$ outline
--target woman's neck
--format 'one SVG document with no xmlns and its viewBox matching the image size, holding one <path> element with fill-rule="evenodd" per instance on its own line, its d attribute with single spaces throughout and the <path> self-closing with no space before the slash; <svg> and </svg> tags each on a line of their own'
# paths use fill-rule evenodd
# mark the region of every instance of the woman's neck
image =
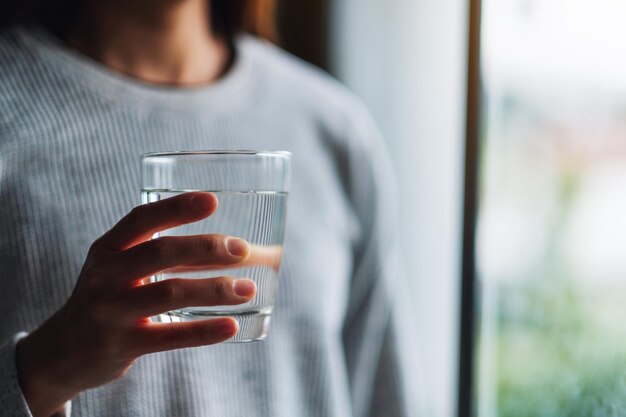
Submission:
<svg viewBox="0 0 626 417">
<path fill-rule="evenodd" d="M 113 69 L 132 77 L 153 83 L 169 85 L 190 86 L 210 83 L 221 76 L 228 66 L 230 52 L 226 40 L 215 36 L 211 27 L 209 0 L 86 0 L 83 11 L 67 33 L 67 41 L 73 47 Z"/>
</svg>

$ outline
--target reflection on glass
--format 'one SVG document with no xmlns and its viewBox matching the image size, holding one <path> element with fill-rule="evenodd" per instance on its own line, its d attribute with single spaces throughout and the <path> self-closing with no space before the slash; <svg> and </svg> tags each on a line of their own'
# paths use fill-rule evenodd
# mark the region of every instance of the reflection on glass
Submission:
<svg viewBox="0 0 626 417">
<path fill-rule="evenodd" d="M 621 52 L 626 35 L 626 1 L 618 0 L 483 0 L 482 66 L 485 98 L 481 161 L 480 203 L 477 235 L 479 292 L 476 302 L 478 325 L 476 362 L 476 415 L 482 417 L 507 416 L 626 416 L 626 198 L 626 55 Z"/>
</svg>

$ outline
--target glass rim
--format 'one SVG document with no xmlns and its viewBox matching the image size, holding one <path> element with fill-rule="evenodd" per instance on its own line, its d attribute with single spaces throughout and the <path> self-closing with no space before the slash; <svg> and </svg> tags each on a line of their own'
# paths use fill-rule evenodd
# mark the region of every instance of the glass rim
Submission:
<svg viewBox="0 0 626 417">
<path fill-rule="evenodd" d="M 289 159 L 292 155 L 292 153 L 288 151 L 268 151 L 246 150 L 196 150 L 192 151 L 162 151 L 145 153 L 141 155 L 141 159 L 164 157 L 191 156 L 197 155 L 198 156 L 226 155 L 241 156 L 251 156 L 274 157 L 280 157 Z"/>
</svg>

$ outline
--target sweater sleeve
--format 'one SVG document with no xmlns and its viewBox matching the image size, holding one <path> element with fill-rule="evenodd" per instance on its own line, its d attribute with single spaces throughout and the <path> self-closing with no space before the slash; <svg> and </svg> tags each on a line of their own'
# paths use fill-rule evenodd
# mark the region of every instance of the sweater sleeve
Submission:
<svg viewBox="0 0 626 417">
<path fill-rule="evenodd" d="M 353 204 L 362 226 L 361 244 L 355 249 L 355 267 L 350 288 L 349 303 L 343 329 L 343 339 L 351 391 L 354 416 L 359 417 L 403 417 L 419 415 L 423 405 L 418 399 L 421 394 L 416 386 L 421 377 L 418 368 L 415 315 L 412 311 L 409 284 L 404 270 L 398 231 L 398 196 L 390 161 L 374 123 L 360 123 L 361 135 L 369 140 L 359 141 L 350 152 L 351 190 Z"/>
<path fill-rule="evenodd" d="M 33 417 L 21 390 L 19 383 L 16 362 L 16 346 L 20 339 L 28 334 L 24 332 L 20 332 L 0 344 L 0 416 L 7 417 Z M 67 401 L 63 410 L 50 417 L 70 417 L 71 409 L 71 402 Z"/>
<path fill-rule="evenodd" d="M 19 384 L 16 364 L 15 351 L 17 342 L 27 334 L 23 332 L 15 335 L 11 338 L 4 341 L 0 346 L 0 415 L 9 417 L 32 417 L 27 404 L 22 394 Z"/>
</svg>

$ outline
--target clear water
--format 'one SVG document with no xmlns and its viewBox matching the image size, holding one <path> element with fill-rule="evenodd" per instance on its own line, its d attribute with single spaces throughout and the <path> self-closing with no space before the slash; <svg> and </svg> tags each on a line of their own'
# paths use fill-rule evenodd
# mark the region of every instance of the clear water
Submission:
<svg viewBox="0 0 626 417">
<path fill-rule="evenodd" d="M 205 268 L 182 272 L 166 271 L 154 276 L 153 280 L 162 280 L 172 278 L 207 278 L 227 275 L 237 278 L 249 278 L 255 281 L 257 288 L 257 295 L 249 303 L 233 306 L 219 306 L 193 307 L 172 311 L 159 317 L 163 321 L 186 321 L 221 316 L 236 317 L 240 326 L 240 331 L 231 341 L 259 340 L 265 337 L 276 295 L 284 231 L 287 197 L 287 193 L 269 192 L 240 192 L 212 191 L 219 199 L 219 209 L 211 216 L 201 221 L 160 232 L 157 236 L 188 235 L 218 233 L 245 238 L 252 246 L 251 255 L 246 264 L 238 268 L 210 269 Z M 198 190 L 142 190 L 142 199 L 144 203 L 162 200 L 185 192 Z"/>
</svg>

